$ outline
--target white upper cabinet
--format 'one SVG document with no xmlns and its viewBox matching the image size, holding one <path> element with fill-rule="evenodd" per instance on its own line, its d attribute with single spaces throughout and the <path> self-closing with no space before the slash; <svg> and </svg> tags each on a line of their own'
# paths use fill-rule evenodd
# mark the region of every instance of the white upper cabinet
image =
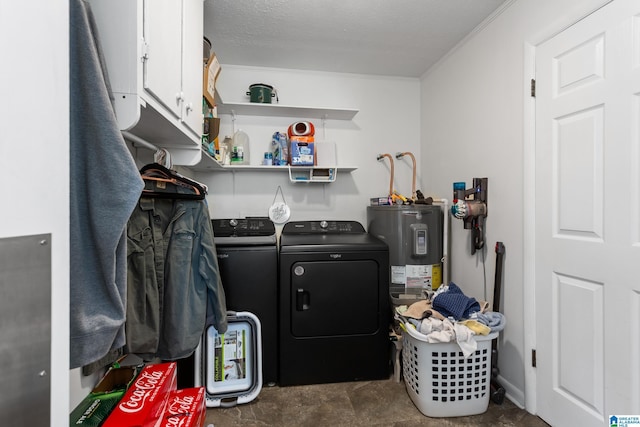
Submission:
<svg viewBox="0 0 640 427">
<path fill-rule="evenodd" d="M 182 22 L 183 36 L 182 61 L 182 87 L 183 91 L 182 114 L 182 119 L 188 127 L 195 131 L 200 136 L 202 132 L 203 120 L 202 108 L 203 86 L 203 18 L 203 0 L 183 0 L 183 18 Z"/>
<path fill-rule="evenodd" d="M 113 93 L 116 113 L 120 129 L 159 147 L 168 149 L 175 165 L 192 165 L 198 163 L 201 157 L 200 142 L 202 129 L 203 17 L 203 0 L 89 0 L 96 19 Z"/>
<path fill-rule="evenodd" d="M 173 0 L 148 0 L 144 2 L 143 53 L 142 57 L 144 89 L 170 110 L 177 118 L 181 118 L 181 106 L 183 97 L 182 88 L 182 2 Z"/>
</svg>

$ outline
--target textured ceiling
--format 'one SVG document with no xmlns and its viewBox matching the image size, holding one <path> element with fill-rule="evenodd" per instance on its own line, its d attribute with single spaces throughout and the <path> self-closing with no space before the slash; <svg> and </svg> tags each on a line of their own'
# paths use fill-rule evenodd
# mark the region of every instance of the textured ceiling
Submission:
<svg viewBox="0 0 640 427">
<path fill-rule="evenodd" d="M 226 64 L 396 76 L 419 77 L 468 34 L 503 4 L 511 0 L 205 0 L 205 35 L 210 40 L 221 63 Z"/>
</svg>

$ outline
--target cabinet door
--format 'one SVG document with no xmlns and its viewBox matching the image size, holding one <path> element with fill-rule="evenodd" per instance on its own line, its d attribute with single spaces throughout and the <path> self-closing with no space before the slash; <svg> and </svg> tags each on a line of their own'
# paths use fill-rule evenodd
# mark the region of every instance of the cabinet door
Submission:
<svg viewBox="0 0 640 427">
<path fill-rule="evenodd" d="M 143 79 L 145 90 L 167 107 L 169 111 L 179 118 L 181 113 L 182 92 L 181 87 L 182 7 L 181 1 L 169 0 L 144 0 L 144 34 L 147 57 L 145 62 Z"/>
<path fill-rule="evenodd" d="M 182 119 L 185 124 L 199 136 L 202 132 L 203 117 L 202 112 L 203 60 L 202 50 L 203 40 L 203 0 L 183 0 L 183 35 L 182 58 L 182 88 L 183 94 Z"/>
</svg>

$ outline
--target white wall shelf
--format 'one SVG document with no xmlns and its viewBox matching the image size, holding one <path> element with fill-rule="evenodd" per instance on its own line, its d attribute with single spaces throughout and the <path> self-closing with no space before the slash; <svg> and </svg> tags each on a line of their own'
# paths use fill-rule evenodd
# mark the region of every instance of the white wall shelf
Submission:
<svg viewBox="0 0 640 427">
<path fill-rule="evenodd" d="M 354 166 L 341 166 L 329 167 L 323 166 L 319 167 L 287 166 L 249 165 L 223 165 L 203 150 L 201 163 L 188 167 L 194 171 L 205 172 L 246 172 L 250 171 L 259 172 L 273 172 L 288 173 L 292 182 L 333 182 L 336 177 L 336 171 L 349 173 L 354 171 L 358 168 Z M 328 173 L 329 169 L 334 172 Z"/>
<path fill-rule="evenodd" d="M 296 106 L 278 104 L 252 103 L 241 102 L 235 103 L 225 103 L 216 92 L 217 109 L 218 115 L 222 114 L 255 116 L 268 117 L 285 117 L 326 120 L 351 120 L 358 113 L 358 109 Z M 351 166 L 325 166 L 334 164 L 335 158 L 318 167 L 282 166 L 248 165 L 222 165 L 209 154 L 206 150 L 202 149 L 202 159 L 198 164 L 190 167 L 194 171 L 206 172 L 233 171 L 287 172 L 291 182 L 334 182 L 338 172 L 352 172 L 358 168 Z M 335 157 L 335 147 L 332 151 Z"/>
<path fill-rule="evenodd" d="M 360 110 L 347 108 L 333 108 L 285 105 L 277 103 L 265 104 L 267 103 L 260 103 L 232 102 L 226 103 L 217 95 L 217 102 L 218 114 L 244 115 L 278 117 L 288 117 L 314 119 L 329 120 L 351 120 Z"/>
</svg>

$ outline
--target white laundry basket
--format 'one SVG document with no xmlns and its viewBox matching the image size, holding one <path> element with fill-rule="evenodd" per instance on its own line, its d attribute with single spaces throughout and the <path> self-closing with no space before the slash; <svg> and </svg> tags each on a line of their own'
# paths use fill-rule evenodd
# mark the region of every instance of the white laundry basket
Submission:
<svg viewBox="0 0 640 427">
<path fill-rule="evenodd" d="M 259 318 L 253 313 L 242 311 L 238 312 L 228 311 L 227 316 L 228 329 L 224 334 L 219 334 L 213 326 L 208 327 L 195 353 L 194 364 L 195 375 L 194 382 L 196 386 L 205 386 L 205 403 L 207 408 L 222 407 L 228 408 L 253 401 L 259 394 L 262 388 L 262 365 L 261 324 Z"/>
<path fill-rule="evenodd" d="M 457 343 L 428 343 L 425 336 L 417 331 L 407 322 L 403 332 L 403 347 L 402 351 L 403 373 L 407 391 L 414 404 L 425 415 L 431 417 L 453 417 L 473 415 L 483 413 L 487 410 L 490 396 L 491 364 L 491 341 L 498 336 L 497 332 L 485 336 L 479 335 L 474 336 L 477 342 L 477 349 L 469 358 L 464 357 Z"/>
</svg>

